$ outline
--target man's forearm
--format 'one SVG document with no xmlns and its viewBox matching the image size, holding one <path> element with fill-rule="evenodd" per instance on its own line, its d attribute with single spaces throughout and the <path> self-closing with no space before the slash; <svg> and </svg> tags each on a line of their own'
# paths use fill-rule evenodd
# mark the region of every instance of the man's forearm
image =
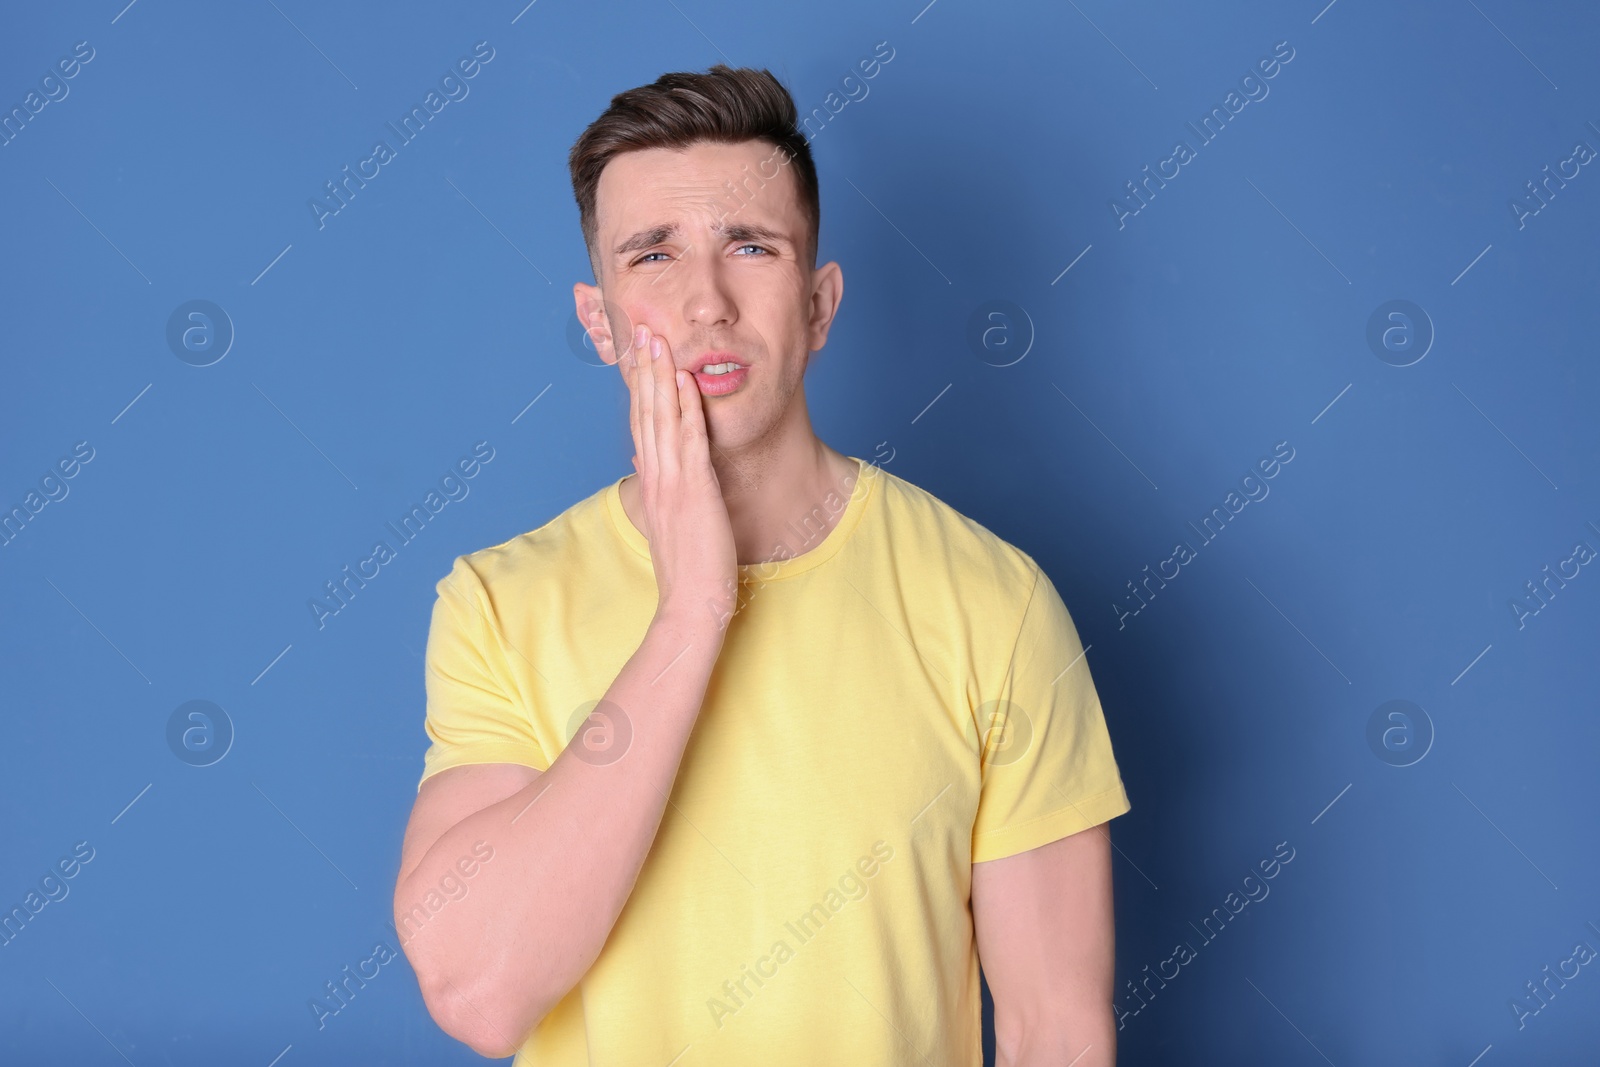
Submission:
<svg viewBox="0 0 1600 1067">
<path fill-rule="evenodd" d="M 1059 1010 L 1051 1017 L 1023 1030 L 1015 1044 L 1009 1049 L 997 1041 L 996 1067 L 1116 1067 L 1116 1031 L 1110 1006 L 1097 1004 L 1076 1006 Z"/>
<path fill-rule="evenodd" d="M 441 836 L 399 884 L 396 894 L 397 916 L 427 893 L 477 841 L 494 847 L 494 860 L 474 879 L 471 894 L 439 912 L 404 945 L 431 1010 L 458 1023 L 451 1031 L 481 1052 L 510 1055 L 536 1023 L 578 982 L 597 956 L 631 892 L 656 833 L 722 643 L 723 632 L 709 613 L 658 612 L 640 645 L 604 695 L 606 705 L 620 709 L 630 734 L 624 754 L 610 762 L 583 760 L 580 734 L 537 780 L 507 798 L 467 817 Z"/>
</svg>

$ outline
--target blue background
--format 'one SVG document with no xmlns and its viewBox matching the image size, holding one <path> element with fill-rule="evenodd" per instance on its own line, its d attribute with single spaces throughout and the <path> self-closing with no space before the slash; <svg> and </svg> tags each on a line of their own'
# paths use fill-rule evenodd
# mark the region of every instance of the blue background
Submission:
<svg viewBox="0 0 1600 1067">
<path fill-rule="evenodd" d="M 631 469 L 625 388 L 571 342 L 573 280 L 590 280 L 565 165 L 567 147 L 618 90 L 719 61 L 772 68 L 810 112 L 883 40 L 895 56 L 815 137 L 824 206 L 820 258 L 843 265 L 847 299 L 807 387 L 819 436 L 927 489 L 1036 557 L 1061 590 L 1085 641 L 1134 810 L 1114 822 L 1118 939 L 1123 1064 L 1559 1063 L 1600 1044 L 1600 967 L 1587 966 L 1521 1027 L 1510 1001 L 1600 932 L 1595 703 L 1600 570 L 1588 565 L 1520 622 L 1511 601 L 1600 533 L 1597 322 L 1600 167 L 1590 162 L 1520 223 L 1511 203 L 1583 142 L 1600 149 L 1600 13 L 1579 3 L 1112 4 L 816 3 L 774 9 L 713 0 L 367 5 L 99 0 L 15 10 L 0 38 L 0 104 L 9 112 L 82 39 L 95 56 L 0 152 L 3 228 L 0 504 L 9 511 L 81 440 L 95 456 L 0 552 L 5 723 L 0 907 L 13 908 L 79 840 L 95 857 L 0 953 L 0 1059 L 12 1064 L 479 1063 L 432 1024 L 405 961 L 393 962 L 320 1031 L 307 1001 L 386 940 L 401 836 L 424 750 L 422 656 L 434 585 L 457 556 L 533 528 Z M 321 630 L 306 604 L 482 440 L 495 459 Z M 469 87 L 321 228 L 308 204 L 482 40 L 495 50 Z M 191 699 L 221 706 L 235 733 L 225 759 L 194 768 L 168 747 L 168 719 Z M 237 334 L 223 359 L 195 367 L 167 344 L 168 317 L 197 298 L 220 306 Z M 1190 529 L 1283 440 L 1295 456 L 1209 545 Z M 1209 145 L 1190 131 L 1282 40 L 1294 55 Z M 1284 841 L 1295 857 L 1212 943 L 1196 929 Z M 1182 138 L 1197 154 L 1133 214 L 1110 205 Z M 1129 588 L 1183 539 L 1198 552 L 1135 616 Z M 1142 1002 L 1129 987 L 1186 940 L 1197 956 Z M 1392 299 L 1413 305 L 1386 347 L 1368 343 L 1368 320 Z M 1369 742 L 1370 720 L 1392 699 L 1421 708 L 1382 740 Z"/>
</svg>

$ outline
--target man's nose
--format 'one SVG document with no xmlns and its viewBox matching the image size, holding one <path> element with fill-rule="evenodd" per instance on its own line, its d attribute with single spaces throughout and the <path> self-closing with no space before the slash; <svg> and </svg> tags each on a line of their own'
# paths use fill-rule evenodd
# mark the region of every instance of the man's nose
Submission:
<svg viewBox="0 0 1600 1067">
<path fill-rule="evenodd" d="M 714 253 L 697 254 L 698 249 L 687 254 L 680 265 L 684 271 L 684 317 L 689 324 L 701 328 L 729 325 L 737 319 L 736 303 L 723 259 Z"/>
</svg>

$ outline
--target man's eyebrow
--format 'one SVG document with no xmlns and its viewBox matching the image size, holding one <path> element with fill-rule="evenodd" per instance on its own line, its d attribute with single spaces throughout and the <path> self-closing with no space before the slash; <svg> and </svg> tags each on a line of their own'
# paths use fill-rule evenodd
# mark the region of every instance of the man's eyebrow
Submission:
<svg viewBox="0 0 1600 1067">
<path fill-rule="evenodd" d="M 745 223 L 725 223 L 716 227 L 715 232 L 724 239 L 738 241 L 758 241 L 790 246 L 794 242 L 783 233 L 760 225 Z M 663 224 L 636 232 L 615 248 L 614 254 L 620 256 L 652 247 L 680 234 L 680 228 L 675 224 Z"/>
<path fill-rule="evenodd" d="M 637 232 L 614 249 L 614 255 L 621 255 L 651 247 L 677 235 L 679 228 L 675 225 L 660 225 Z"/>
<path fill-rule="evenodd" d="M 740 223 L 734 223 L 717 227 L 717 232 L 728 240 L 745 241 L 758 241 L 786 245 L 794 243 L 785 234 L 760 225 Z"/>
</svg>

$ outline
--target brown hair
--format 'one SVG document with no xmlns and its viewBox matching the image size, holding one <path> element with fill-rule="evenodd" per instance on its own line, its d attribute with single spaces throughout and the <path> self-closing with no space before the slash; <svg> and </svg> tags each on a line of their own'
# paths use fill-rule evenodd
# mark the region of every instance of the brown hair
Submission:
<svg viewBox="0 0 1600 1067">
<path fill-rule="evenodd" d="M 584 239 L 599 284 L 601 257 L 597 255 L 596 197 L 601 171 L 615 156 L 626 151 L 659 148 L 681 149 L 697 142 L 737 143 L 752 140 L 767 142 L 782 152 L 798 183 L 801 205 L 809 222 L 809 266 L 815 267 L 820 219 L 819 187 L 807 140 L 797 126 L 797 108 L 789 91 L 767 69 L 736 68 L 717 63 L 704 73 L 672 72 L 661 75 L 655 82 L 617 93 L 606 110 L 582 132 L 569 153 L 569 168 Z M 757 182 L 773 179 L 774 175 L 757 175 Z"/>
</svg>

